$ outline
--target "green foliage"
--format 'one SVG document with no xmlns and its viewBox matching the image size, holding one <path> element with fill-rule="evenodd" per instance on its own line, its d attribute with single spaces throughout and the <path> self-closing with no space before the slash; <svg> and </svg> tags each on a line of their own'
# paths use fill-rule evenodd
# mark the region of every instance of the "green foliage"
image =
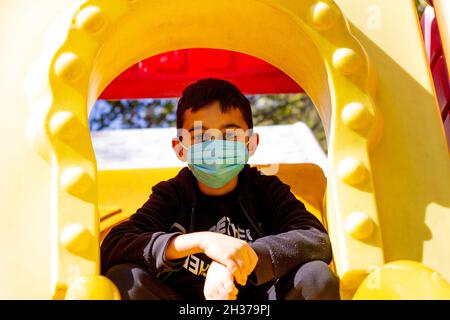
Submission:
<svg viewBox="0 0 450 320">
<path fill-rule="evenodd" d="M 279 94 L 275 95 L 258 95 L 250 97 L 249 98 L 252 103 L 252 109 L 253 113 L 254 125 L 267 125 L 290 124 L 301 121 L 305 123 L 309 127 L 324 150 L 327 151 L 327 146 L 325 133 L 319 115 L 310 98 L 305 94 Z"/>
<path fill-rule="evenodd" d="M 91 131 L 118 129 L 146 128 L 159 127 L 172 127 L 176 125 L 176 100 L 172 99 L 156 100 L 158 99 L 143 99 L 139 100 L 98 100 L 90 114 L 89 123 Z"/>
<path fill-rule="evenodd" d="M 415 0 L 416 5 L 417 9 L 418 12 L 420 17 L 421 17 L 426 6 L 427 5 L 426 0 Z"/>
<path fill-rule="evenodd" d="M 91 131 L 110 129 L 151 128 L 160 127 L 174 127 L 176 124 L 176 106 L 177 100 L 173 99 L 165 99 L 161 100 L 149 99 L 141 100 L 128 100 L 98 101 L 92 110 L 89 121 Z M 260 95 L 248 96 L 252 106 L 254 125 L 266 125 L 291 124 L 301 121 L 308 125 L 325 151 L 327 150 L 326 145 L 326 139 L 320 118 L 313 104 L 307 95 L 303 94 L 279 94 L 277 95 Z"/>
</svg>

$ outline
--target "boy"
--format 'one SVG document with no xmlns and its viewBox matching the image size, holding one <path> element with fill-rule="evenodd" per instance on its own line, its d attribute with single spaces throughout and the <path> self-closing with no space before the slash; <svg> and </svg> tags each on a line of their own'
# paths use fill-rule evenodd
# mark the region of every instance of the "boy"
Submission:
<svg viewBox="0 0 450 320">
<path fill-rule="evenodd" d="M 116 284 L 123 299 L 288 299 L 339 299 L 339 280 L 327 267 L 331 260 L 331 248 L 328 236 L 322 225 L 276 176 L 266 176 L 245 163 L 254 153 L 259 141 L 258 133 L 253 133 L 252 115 L 249 100 L 232 84 L 223 80 L 208 78 L 196 82 L 185 89 L 178 103 L 177 116 L 177 138 L 173 139 L 172 146 L 178 158 L 189 164 L 177 176 L 154 186 L 150 198 L 130 219 L 113 228 L 101 245 L 102 272 Z"/>
</svg>

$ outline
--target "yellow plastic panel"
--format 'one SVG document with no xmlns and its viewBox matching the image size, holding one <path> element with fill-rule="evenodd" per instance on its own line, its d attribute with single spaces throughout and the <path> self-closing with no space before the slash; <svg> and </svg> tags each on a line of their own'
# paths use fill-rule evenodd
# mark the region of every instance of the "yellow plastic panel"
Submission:
<svg viewBox="0 0 450 320">
<path fill-rule="evenodd" d="M 55 209 L 59 219 L 54 234 L 60 234 L 66 228 L 75 229 L 71 224 L 83 225 L 92 235 L 97 241 L 95 195 L 92 188 L 95 183 L 95 165 L 86 127 L 86 112 L 106 85 L 127 67 L 148 56 L 171 50 L 192 47 L 220 48 L 243 52 L 264 59 L 287 73 L 308 92 L 318 107 L 330 140 L 330 165 L 333 169 L 328 190 L 335 197 L 334 226 L 341 231 L 346 218 L 356 210 L 362 211 L 374 225 L 378 223 L 368 150 L 375 147 L 380 131 L 380 118 L 373 103 L 374 77 L 369 69 L 369 59 L 364 50 L 350 32 L 344 16 L 332 1 L 238 1 L 156 1 L 99 1 L 76 1 L 52 28 L 45 48 L 29 78 L 29 83 L 37 83 L 37 88 L 29 85 L 28 94 L 33 107 L 28 128 L 30 140 L 40 155 L 54 164 L 56 179 L 62 182 L 55 187 Z M 368 241 L 363 242 L 342 234 L 337 236 L 336 245 L 342 258 L 337 261 L 342 267 L 340 273 L 363 270 L 370 264 L 382 264 L 381 232 L 374 227 Z M 86 273 L 97 272 L 92 268 L 97 264 L 95 248 L 90 246 L 91 251 L 85 253 L 85 262 L 79 261 L 79 255 L 60 248 L 54 251 L 57 263 L 54 284 L 71 282 L 65 269 L 67 265 L 76 264 Z M 363 258 L 347 253 L 354 251 L 365 251 Z M 52 100 L 42 99 L 44 91 L 51 94 Z M 338 200 L 359 199 L 357 204 Z M 273 21 L 269 28 L 265 21 Z M 153 41 L 141 41 L 150 37 Z M 341 171 L 338 177 L 334 170 Z M 267 50 L 268 46 L 278 50 Z M 69 210 L 75 215 L 64 213 Z"/>
<path fill-rule="evenodd" d="M 325 195 L 326 185 L 326 178 L 321 168 L 315 164 L 309 163 L 301 163 L 299 164 L 283 164 L 259 165 L 255 166 L 264 173 L 268 175 L 275 174 L 282 182 L 287 184 L 291 187 L 291 191 L 298 199 L 304 203 L 306 208 L 325 224 L 327 223 L 323 215 L 324 211 L 322 203 Z"/>
<path fill-rule="evenodd" d="M 196 47 L 218 48 L 243 52 L 265 60 L 285 72 L 301 85 L 312 98 L 322 118 L 329 142 L 329 167 L 327 187 L 327 221 L 333 246 L 336 269 L 350 297 L 369 270 L 399 259 L 418 261 L 438 271 L 448 280 L 450 276 L 450 252 L 447 248 L 450 219 L 450 162 L 413 1 L 371 0 L 247 0 L 94 0 L 84 1 L 63 0 L 23 1 L 3 0 L 0 5 L 0 38 L 2 45 L 0 67 L 3 72 L 0 92 L 5 99 L 1 130 L 2 145 L 9 154 L 1 158 L 0 207 L 5 222 L 0 225 L 0 246 L 3 264 L 0 270 L 0 297 L 21 297 L 64 298 L 69 287 L 84 277 L 99 275 L 99 215 L 97 191 L 97 171 L 87 123 L 88 111 L 103 89 L 126 68 L 147 57 L 171 50 Z"/>
<path fill-rule="evenodd" d="M 67 4 L 63 1 L 30 1 L 2 0 L 0 4 L 0 45 L 2 49 L 0 53 L 0 94 L 2 98 L 0 125 L 0 145 L 2 149 L 0 160 L 0 214 L 1 218 L 0 229 L 0 299 L 47 299 L 51 297 L 52 286 L 50 281 L 51 265 L 50 247 L 51 221 L 50 213 L 51 209 L 50 194 L 52 189 L 51 168 L 44 160 L 37 155 L 27 141 L 25 133 L 29 107 L 24 89 L 25 78 L 32 63 L 42 49 L 42 38 L 50 21 L 54 20 L 65 8 Z"/>
<path fill-rule="evenodd" d="M 401 300 L 422 300 L 426 299 L 433 300 L 446 300 L 450 299 L 450 285 L 440 274 L 428 268 L 417 262 L 411 261 L 398 261 L 389 263 L 382 267 L 373 271 L 363 282 L 355 294 L 354 299 L 357 300 Z"/>
<path fill-rule="evenodd" d="M 406 259 L 420 262 L 442 274 L 446 280 L 450 281 L 450 253 L 448 249 L 450 224 L 450 162 L 444 132 L 426 56 L 420 27 L 414 1 L 336 0 L 351 23 L 351 28 L 370 56 L 372 65 L 378 76 L 378 81 L 375 101 L 383 119 L 383 133 L 377 148 L 371 152 L 371 159 L 378 214 L 383 240 L 383 253 L 386 262 Z M 355 251 L 351 253 L 358 257 L 367 253 Z"/>
<path fill-rule="evenodd" d="M 182 169 L 181 168 L 163 168 L 141 169 L 117 170 L 106 170 L 98 172 L 98 180 L 100 215 L 100 240 L 103 240 L 106 235 L 113 226 L 125 220 L 146 202 L 151 192 L 151 188 L 158 183 L 174 177 Z"/>
</svg>

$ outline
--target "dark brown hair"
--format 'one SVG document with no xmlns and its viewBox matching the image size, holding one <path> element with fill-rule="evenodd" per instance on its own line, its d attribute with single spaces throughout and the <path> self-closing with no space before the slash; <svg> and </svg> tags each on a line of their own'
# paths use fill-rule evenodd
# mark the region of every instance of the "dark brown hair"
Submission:
<svg viewBox="0 0 450 320">
<path fill-rule="evenodd" d="M 226 112 L 232 108 L 236 108 L 240 110 L 244 119 L 247 124 L 249 129 L 253 128 L 252 112 L 251 109 L 250 102 L 240 90 L 233 84 L 225 80 L 210 78 L 206 78 L 198 81 L 190 85 L 184 89 L 181 97 L 178 102 L 177 113 L 177 128 L 181 128 L 183 123 L 183 116 L 186 110 L 191 109 L 193 113 L 217 100 L 219 103 L 222 112 Z"/>
</svg>

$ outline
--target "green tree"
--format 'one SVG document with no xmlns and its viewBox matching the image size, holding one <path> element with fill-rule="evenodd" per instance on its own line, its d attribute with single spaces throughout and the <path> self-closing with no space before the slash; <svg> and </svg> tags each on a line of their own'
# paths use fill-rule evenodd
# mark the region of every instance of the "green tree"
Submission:
<svg viewBox="0 0 450 320">
<path fill-rule="evenodd" d="M 427 5 L 427 4 L 426 0 L 415 0 L 416 5 L 417 9 L 418 12 L 420 17 L 422 16 L 424 10 Z"/>
<path fill-rule="evenodd" d="M 301 121 L 305 123 L 312 131 L 324 151 L 327 151 L 327 147 L 326 138 L 322 123 L 318 113 L 310 98 L 304 93 L 298 94 L 257 95 L 249 97 L 252 104 L 253 118 L 255 125 L 267 125 L 290 124 Z"/>
</svg>

